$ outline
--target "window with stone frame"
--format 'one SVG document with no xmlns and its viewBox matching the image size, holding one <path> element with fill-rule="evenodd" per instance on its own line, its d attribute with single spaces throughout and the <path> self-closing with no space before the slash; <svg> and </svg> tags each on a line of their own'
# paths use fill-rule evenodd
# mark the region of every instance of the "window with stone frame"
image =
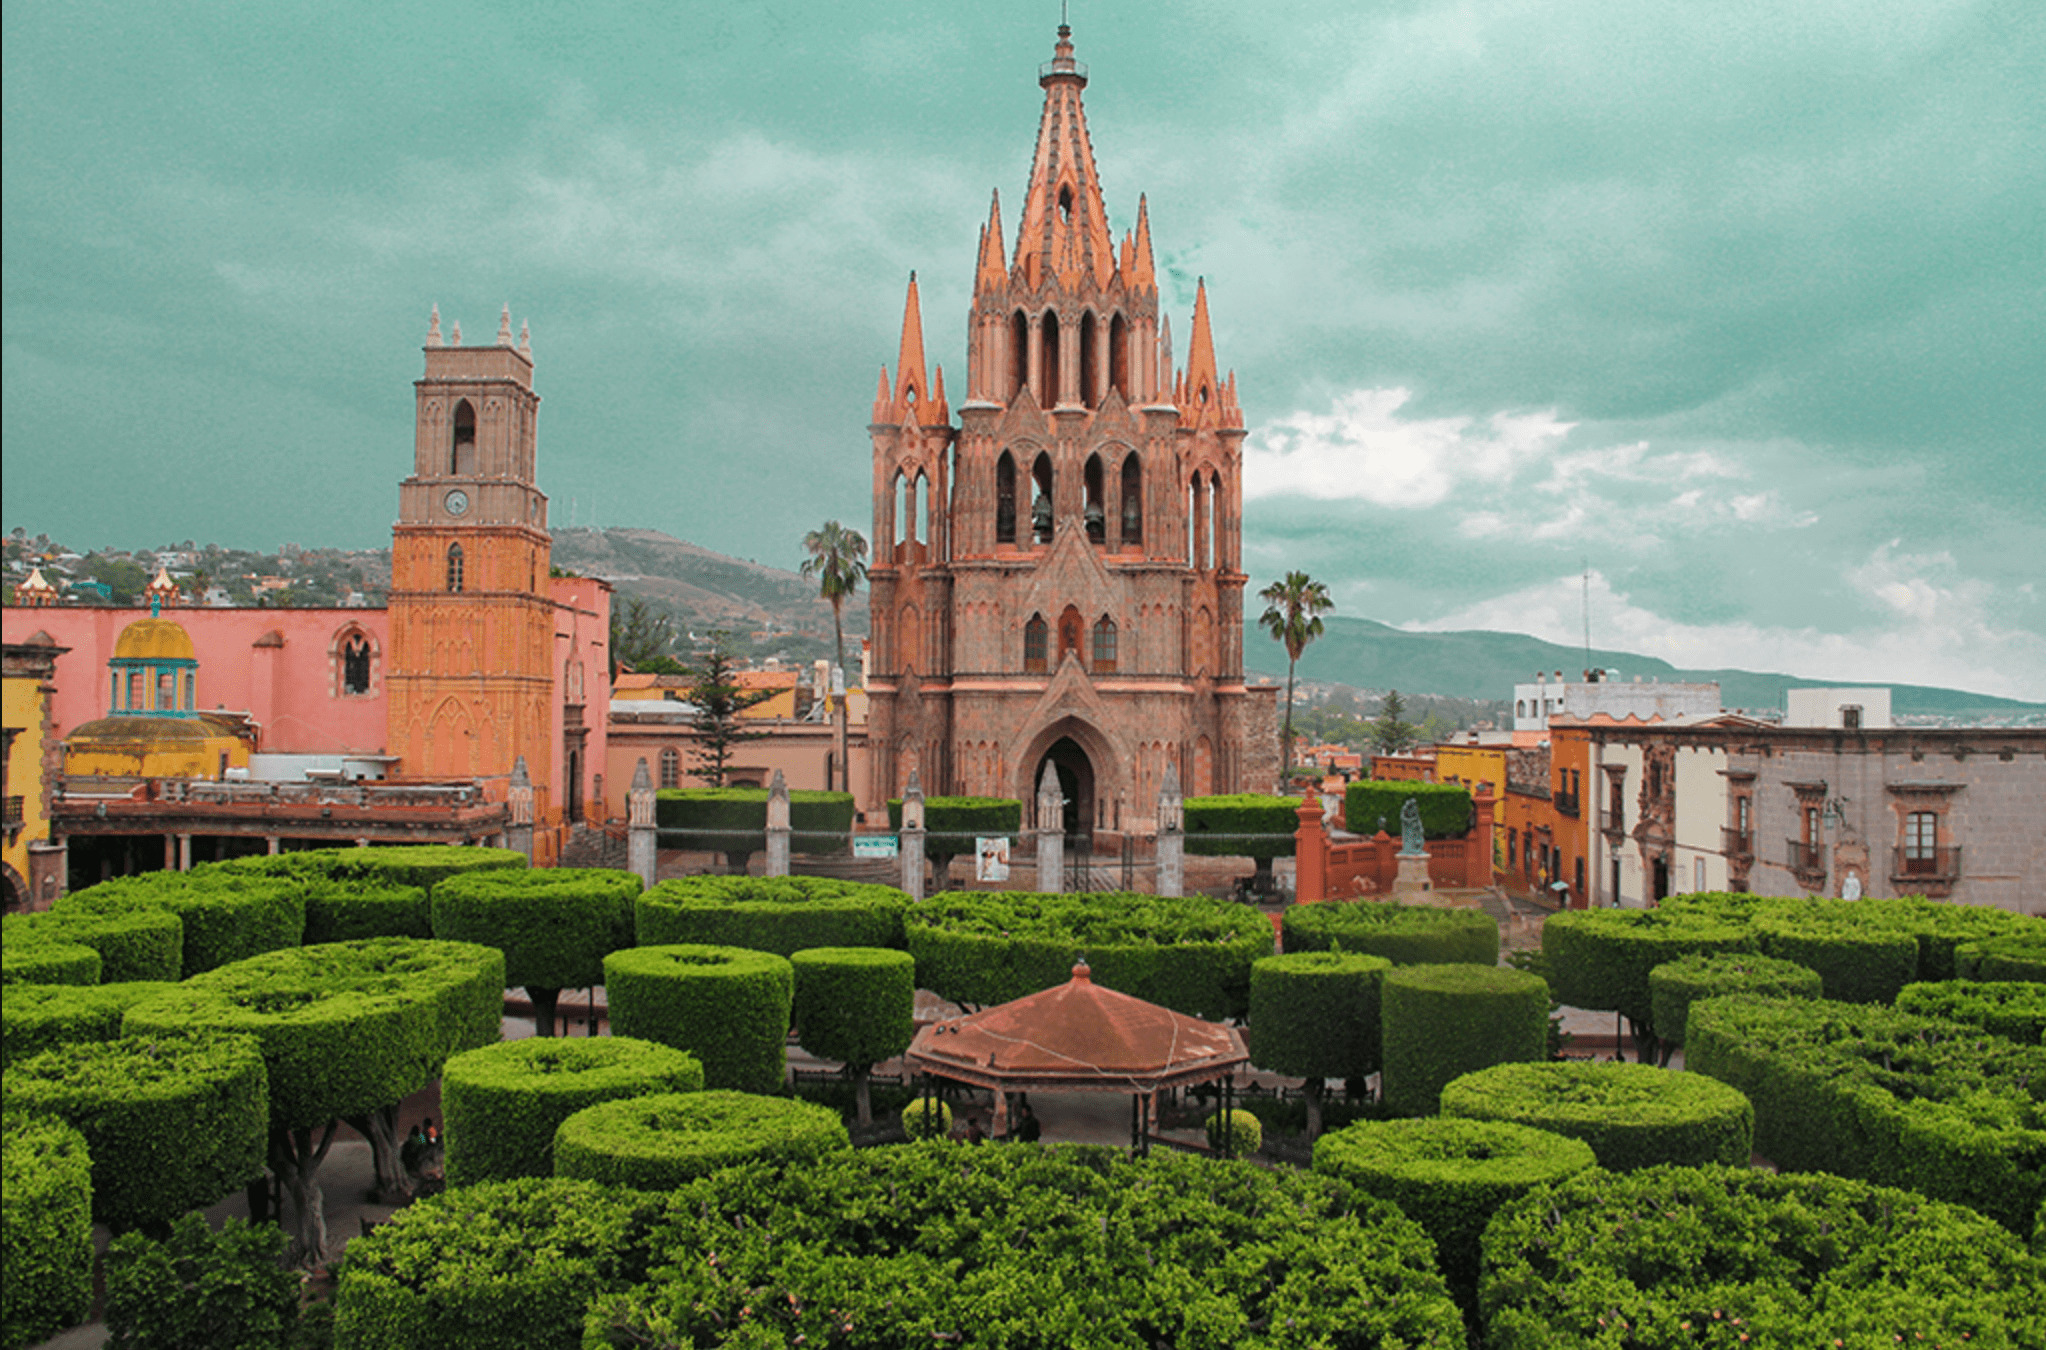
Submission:
<svg viewBox="0 0 2046 1350">
<path fill-rule="evenodd" d="M 1049 626 L 1042 616 L 1033 614 L 1026 624 L 1024 631 L 1023 661 L 1025 673 L 1043 673 L 1047 670 Z"/>
<path fill-rule="evenodd" d="M 465 570 L 465 561 L 462 547 L 459 543 L 450 545 L 446 557 L 446 570 L 447 592 L 452 593 L 460 593 L 464 590 Z"/>
<path fill-rule="evenodd" d="M 673 747 L 662 749 L 659 756 L 659 788 L 664 789 L 675 789 L 680 787 L 681 771 L 680 755 Z"/>
<path fill-rule="evenodd" d="M 356 630 L 341 641 L 341 694 L 348 697 L 362 697 L 370 694 L 372 682 L 372 646 L 366 634 Z"/>
<path fill-rule="evenodd" d="M 1111 673 L 1116 670 L 1118 658 L 1118 626 L 1105 614 L 1092 628 L 1092 668 L 1095 673 Z"/>
</svg>

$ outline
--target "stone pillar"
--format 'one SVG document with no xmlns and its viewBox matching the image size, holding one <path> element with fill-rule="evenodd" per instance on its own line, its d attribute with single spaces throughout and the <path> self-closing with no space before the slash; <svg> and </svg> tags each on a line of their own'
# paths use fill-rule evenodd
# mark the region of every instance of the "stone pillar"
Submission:
<svg viewBox="0 0 2046 1350">
<path fill-rule="evenodd" d="M 1063 801 L 1054 766 L 1046 762 L 1039 786 L 1037 801 L 1037 837 L 1036 850 L 1037 890 L 1042 893 L 1059 894 L 1063 889 Z"/>
<path fill-rule="evenodd" d="M 508 811 L 507 845 L 511 849 L 525 854 L 530 861 L 534 854 L 534 789 L 523 755 L 515 760 L 507 799 Z"/>
<path fill-rule="evenodd" d="M 1474 797 L 1475 820 L 1469 836 L 1470 847 L 1476 854 L 1466 853 L 1466 875 L 1464 881 L 1465 887 L 1482 888 L 1493 885 L 1495 814 L 1498 800 L 1490 783 L 1479 782 Z M 1595 894 L 1598 880 L 1595 874 L 1587 879 L 1588 888 Z M 1594 840 L 1601 838 L 1600 832 L 1595 829 L 1589 832 Z M 1595 853 L 1591 862 L 1595 865 L 1600 860 Z M 1593 809 L 1587 804 L 1587 813 Z"/>
<path fill-rule="evenodd" d="M 766 859 L 764 875 L 770 877 L 787 877 L 790 873 L 790 805 L 789 790 L 781 770 L 777 768 L 770 783 L 766 811 Z"/>
<path fill-rule="evenodd" d="M 177 848 L 177 870 L 181 872 L 188 872 L 192 865 L 192 835 L 188 833 L 181 833 L 176 836 Z"/>
<path fill-rule="evenodd" d="M 628 817 L 628 869 L 640 877 L 644 885 L 650 889 L 655 884 L 657 876 L 657 838 L 655 796 L 646 758 L 639 757 L 627 797 Z"/>
<path fill-rule="evenodd" d="M 1175 764 L 1168 759 L 1158 800 L 1155 893 L 1162 896 L 1180 896 L 1184 894 L 1184 827 L 1183 798 Z"/>
<path fill-rule="evenodd" d="M 1296 831 L 1296 903 L 1309 903 L 1325 899 L 1328 864 L 1328 843 L 1323 824 L 1323 807 L 1317 787 L 1311 785 L 1304 790 L 1302 799 L 1296 810 L 1298 825 Z"/>
<path fill-rule="evenodd" d="M 912 768 L 904 792 L 898 845 L 901 888 L 915 900 L 921 900 L 925 894 L 925 805 L 918 769 Z"/>
<path fill-rule="evenodd" d="M 281 851 L 281 836 L 271 835 L 265 837 L 266 853 L 272 856 L 278 855 Z"/>
</svg>

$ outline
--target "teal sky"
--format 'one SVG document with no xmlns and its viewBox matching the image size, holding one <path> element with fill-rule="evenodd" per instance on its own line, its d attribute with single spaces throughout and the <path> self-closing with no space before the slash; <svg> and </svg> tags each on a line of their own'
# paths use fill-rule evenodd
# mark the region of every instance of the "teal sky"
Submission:
<svg viewBox="0 0 2046 1350">
<path fill-rule="evenodd" d="M 1245 555 L 1255 589 L 1290 567 L 1328 581 L 1343 613 L 1419 627 L 1495 627 L 1575 642 L 1588 563 L 1594 642 L 1697 665 L 1740 665 L 1845 681 L 1912 681 L 2046 700 L 2046 5 L 1925 0 L 1147 5 L 1078 2 L 1072 13 L 1094 143 L 1118 234 L 1146 192 L 1181 353 L 1195 276 L 1208 278 L 1220 361 L 1235 368 L 1249 425 Z M 919 271 L 930 351 L 958 384 L 976 232 L 998 187 L 1013 244 L 1057 4 L 151 4 L 85 2 L 3 11 L 4 519 L 87 547 L 195 538 L 243 545 L 384 543 L 410 457 L 412 397 L 429 306 L 488 341 L 503 303 L 531 324 L 543 403 L 540 464 L 555 523 L 651 526 L 732 554 L 793 567 L 802 533 L 829 516 L 868 525 L 870 404 L 877 366 L 893 358 L 906 273 Z"/>
</svg>

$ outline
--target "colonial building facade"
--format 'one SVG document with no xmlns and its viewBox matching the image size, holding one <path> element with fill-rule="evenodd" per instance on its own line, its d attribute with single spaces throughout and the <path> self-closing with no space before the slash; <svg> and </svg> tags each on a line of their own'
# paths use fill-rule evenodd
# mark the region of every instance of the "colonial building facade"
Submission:
<svg viewBox="0 0 2046 1350">
<path fill-rule="evenodd" d="M 1080 97 L 1088 78 L 1062 25 L 1053 60 L 1040 71 L 1044 108 L 1014 250 L 1006 258 L 999 198 L 981 235 L 967 337 L 966 398 L 953 417 L 941 372 L 926 367 L 917 286 L 911 276 L 895 372 L 883 368 L 872 417 L 875 559 L 869 579 L 875 654 L 870 677 L 870 804 L 900 795 L 914 770 L 926 792 L 1018 797 L 1031 804 L 1047 764 L 1061 784 L 1069 831 L 1146 828 L 1168 764 L 1189 794 L 1273 789 L 1278 768 L 1275 689 L 1246 687 L 1242 673 L 1241 446 L 1246 431 L 1233 380 L 1218 369 L 1203 284 L 1195 300 L 1185 366 L 1175 366 L 1169 322 L 1161 312 L 1146 204 L 1118 246 L 1110 231 Z"/>
</svg>

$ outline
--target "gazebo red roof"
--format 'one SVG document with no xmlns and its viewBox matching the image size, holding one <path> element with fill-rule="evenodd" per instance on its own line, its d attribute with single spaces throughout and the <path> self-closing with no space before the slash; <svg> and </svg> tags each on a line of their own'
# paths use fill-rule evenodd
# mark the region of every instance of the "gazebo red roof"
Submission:
<svg viewBox="0 0 2046 1350">
<path fill-rule="evenodd" d="M 929 1025 L 918 1031 L 905 1057 L 909 1069 L 1000 1091 L 1085 1090 L 1133 1094 L 1215 1080 L 1249 1063 L 1243 1036 L 1233 1027 L 1197 1019 L 1093 983 L 1087 966 L 1080 964 L 1067 983 L 974 1014 Z"/>
</svg>

